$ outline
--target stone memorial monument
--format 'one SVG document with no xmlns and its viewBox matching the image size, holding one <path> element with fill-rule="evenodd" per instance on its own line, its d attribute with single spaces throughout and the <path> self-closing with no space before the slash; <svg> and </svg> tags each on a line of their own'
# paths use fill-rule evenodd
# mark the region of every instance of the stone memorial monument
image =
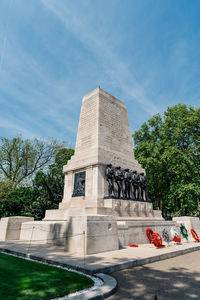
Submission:
<svg viewBox="0 0 200 300">
<path fill-rule="evenodd" d="M 62 168 L 65 176 L 63 199 L 57 210 L 47 210 L 43 221 L 29 222 L 22 224 L 20 239 L 29 239 L 32 231 L 32 239 L 36 241 L 42 239 L 47 242 L 51 241 L 65 245 L 65 250 L 82 253 L 84 251 L 89 254 L 112 250 L 134 243 L 148 243 L 145 231 L 149 227 L 158 232 L 162 231 L 166 225 L 174 227 L 176 223 L 171 221 L 165 222 L 162 217 L 160 211 L 153 210 L 151 201 L 148 196 L 147 185 L 145 177 L 145 171 L 134 157 L 131 133 L 125 104 L 99 87 L 83 97 L 76 141 L 75 152 L 68 164 Z M 34 231 L 29 230 L 34 227 Z"/>
</svg>

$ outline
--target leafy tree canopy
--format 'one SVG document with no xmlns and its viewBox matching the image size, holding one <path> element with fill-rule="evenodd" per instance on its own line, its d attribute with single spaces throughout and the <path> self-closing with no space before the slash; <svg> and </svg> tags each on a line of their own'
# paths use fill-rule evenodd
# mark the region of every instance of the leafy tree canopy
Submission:
<svg viewBox="0 0 200 300">
<path fill-rule="evenodd" d="M 187 107 L 186 105 L 180 104 L 173 107 L 169 107 L 162 117 L 159 113 L 142 125 L 141 129 L 137 131 L 133 134 L 135 147 L 135 156 L 146 170 L 149 190 L 152 199 L 155 207 L 161 209 L 165 214 L 168 213 L 179 215 L 188 215 L 197 214 L 198 208 L 198 202 L 200 198 L 200 108 Z"/>
<path fill-rule="evenodd" d="M 53 163 L 49 165 L 45 168 L 45 172 L 42 170 L 37 171 L 35 176 L 30 186 L 25 187 L 21 186 L 14 188 L 12 182 L 6 179 L 0 181 L 0 217 L 10 216 L 14 215 L 33 216 L 36 220 L 41 220 L 44 216 L 46 209 L 56 209 L 61 201 L 63 196 L 64 181 L 64 177 L 62 171 L 63 165 L 67 164 L 68 160 L 70 159 L 74 152 L 74 150 L 69 148 L 60 148 L 54 157 Z"/>
<path fill-rule="evenodd" d="M 59 144 L 57 141 L 53 140 L 46 141 L 42 140 L 36 138 L 32 140 L 27 139 L 22 141 L 21 137 L 17 137 L 10 139 L 1 137 L 0 140 L 0 178 L 6 178 L 12 183 L 13 187 L 17 186 L 21 183 L 27 178 L 31 176 L 38 170 L 42 168 L 49 163 L 58 151 L 63 145 Z"/>
</svg>

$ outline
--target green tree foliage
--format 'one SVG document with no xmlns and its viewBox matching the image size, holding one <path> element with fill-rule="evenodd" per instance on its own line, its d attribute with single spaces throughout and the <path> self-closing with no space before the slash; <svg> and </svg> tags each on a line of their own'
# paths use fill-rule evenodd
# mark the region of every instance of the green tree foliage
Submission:
<svg viewBox="0 0 200 300">
<path fill-rule="evenodd" d="M 58 166 L 61 170 L 63 166 L 67 164 L 68 160 L 70 160 L 71 156 L 74 155 L 74 149 L 68 148 L 63 148 L 59 150 L 58 151 L 56 154 L 55 158 L 55 162 L 56 166 Z"/>
<path fill-rule="evenodd" d="M 12 190 L 13 192 L 12 183 L 7 180 L 1 180 L 0 183 L 0 217 L 5 216 L 5 217 L 10 215 L 9 204 L 10 197 Z"/>
<path fill-rule="evenodd" d="M 54 158 L 54 163 L 45 168 L 45 171 L 39 170 L 36 174 L 30 186 L 22 187 L 24 186 L 14 187 L 13 182 L 8 180 L 0 180 L 0 217 L 12 216 L 14 215 L 33 216 L 37 220 L 41 220 L 44 216 L 46 209 L 54 209 L 58 208 L 59 201 L 61 202 L 63 195 L 64 182 L 63 181 L 64 177 L 62 171 L 63 165 L 67 164 L 67 162 L 71 157 L 74 153 L 74 150 L 69 148 L 63 148 L 59 149 Z"/>
<path fill-rule="evenodd" d="M 173 107 L 169 107 L 162 117 L 159 113 L 142 125 L 141 129 L 135 132 L 133 136 L 135 145 L 135 156 L 145 169 L 146 168 L 149 191 L 155 207 L 161 209 L 165 214 L 169 213 L 179 215 L 190 215 L 197 214 L 198 210 L 200 195 L 200 108 L 197 109 L 180 104 Z"/>
<path fill-rule="evenodd" d="M 17 215 L 30 216 L 30 211 L 29 207 L 33 199 L 33 192 L 31 188 L 29 187 L 22 187 L 14 189 L 12 185 L 12 183 L 7 180 L 1 180 L 0 183 L 0 217 L 6 217 L 14 215 L 17 216 Z"/>
<path fill-rule="evenodd" d="M 63 148 L 58 151 L 55 157 L 54 164 L 50 164 L 47 172 L 38 171 L 33 181 L 33 187 L 34 197 L 33 201 L 30 206 L 30 210 L 32 215 L 37 219 L 41 219 L 44 217 L 46 209 L 58 209 L 58 204 L 62 201 L 64 185 L 64 178 L 62 170 L 64 165 L 66 165 L 68 161 L 74 153 L 74 150 L 69 148 Z"/>
<path fill-rule="evenodd" d="M 5 178 L 9 180 L 14 188 L 16 187 L 26 179 L 34 174 L 38 170 L 49 164 L 57 152 L 63 145 L 58 144 L 55 140 L 44 141 L 36 138 L 32 140 L 27 139 L 23 141 L 20 137 L 16 137 L 11 139 L 1 137 L 0 140 L 0 178 Z"/>
</svg>

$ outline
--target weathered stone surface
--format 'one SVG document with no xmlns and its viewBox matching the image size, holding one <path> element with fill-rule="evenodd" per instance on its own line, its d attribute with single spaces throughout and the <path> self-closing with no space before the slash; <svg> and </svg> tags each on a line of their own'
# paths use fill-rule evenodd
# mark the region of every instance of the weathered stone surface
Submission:
<svg viewBox="0 0 200 300">
<path fill-rule="evenodd" d="M 113 215 L 123 217 L 121 216 L 137 217 L 141 217 L 154 218 L 154 220 L 163 220 L 162 216 L 161 215 L 161 211 L 157 210 L 153 210 L 152 205 L 152 203 L 146 202 L 137 201 L 129 200 L 125 200 L 109 198 L 108 199 L 104 199 L 104 206 L 105 208 L 109 208 L 113 211 L 112 212 Z"/>
<path fill-rule="evenodd" d="M 69 229 L 69 237 L 65 241 L 65 250 L 71 252 L 82 254 L 93 254 L 106 251 L 117 250 L 119 246 L 117 226 L 115 218 L 111 216 L 95 215 L 87 215 L 85 216 L 74 216 L 70 218 Z"/>
<path fill-rule="evenodd" d="M 21 229 L 20 240 L 24 241 L 28 241 L 37 243 L 46 244 L 50 244 L 63 246 L 65 240 L 69 234 L 69 221 L 37 221 L 33 222 L 27 222 L 22 224 Z"/>
<path fill-rule="evenodd" d="M 170 234 L 170 230 L 173 226 L 179 233 L 179 227 L 175 221 L 154 220 L 153 218 L 148 220 L 148 218 L 136 218 L 135 220 L 131 220 L 127 219 L 123 220 L 118 219 L 117 223 L 118 229 L 119 242 L 121 247 L 127 246 L 133 244 L 145 244 L 149 243 L 149 241 L 146 235 L 146 232 L 147 228 L 151 228 L 154 232 L 159 233 L 162 238 L 162 233 L 163 229 L 167 229 Z"/>
<path fill-rule="evenodd" d="M 0 225 L 0 240 L 6 241 L 7 240 L 17 240 L 20 238 L 20 234 L 22 223 L 29 222 L 34 220 L 34 218 L 30 217 L 15 216 L 13 217 L 9 217 L 1 218 Z"/>
<path fill-rule="evenodd" d="M 133 147 L 126 108 L 125 104 L 116 98 L 99 88 L 98 88 L 83 97 L 83 99 L 76 142 L 75 154 L 63 169 L 65 174 L 71 170 L 78 169 L 97 164 L 105 164 L 112 163 L 114 167 L 119 165 L 123 168 L 137 169 L 142 171 L 142 169 L 138 162 L 134 158 Z"/>
</svg>

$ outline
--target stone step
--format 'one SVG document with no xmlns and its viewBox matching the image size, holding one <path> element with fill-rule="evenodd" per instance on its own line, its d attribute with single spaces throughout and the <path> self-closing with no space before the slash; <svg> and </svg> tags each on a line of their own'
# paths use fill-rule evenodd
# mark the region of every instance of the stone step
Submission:
<svg viewBox="0 0 200 300">
<path fill-rule="evenodd" d="M 58 220 L 59 221 L 63 220 L 67 220 L 69 219 L 69 215 L 68 210 L 64 209 L 53 209 L 51 210 L 46 210 L 45 217 L 43 220 L 46 221 Z"/>
</svg>

